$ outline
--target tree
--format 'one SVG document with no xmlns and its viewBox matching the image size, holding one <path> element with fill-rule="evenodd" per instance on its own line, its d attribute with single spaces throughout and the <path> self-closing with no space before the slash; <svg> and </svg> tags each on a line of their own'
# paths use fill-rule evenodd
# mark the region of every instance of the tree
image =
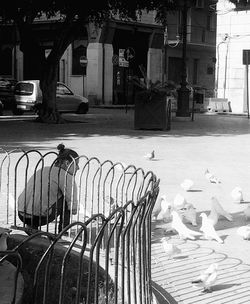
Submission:
<svg viewBox="0 0 250 304">
<path fill-rule="evenodd" d="M 107 20 L 118 16 L 121 20 L 136 20 L 143 10 L 157 10 L 156 18 L 158 22 L 162 22 L 165 16 L 166 10 L 175 10 L 178 6 L 176 3 L 183 1 L 165 0 L 88 0 L 84 1 L 80 0 L 7 0 L 0 3 L 0 15 L 2 18 L 2 22 L 15 24 L 19 33 L 20 41 L 20 49 L 25 54 L 32 54 L 36 59 L 37 66 L 35 67 L 39 70 L 40 85 L 43 95 L 43 100 L 42 105 L 39 111 L 39 117 L 40 121 L 45 122 L 60 123 L 62 120 L 56 108 L 56 88 L 58 65 L 63 54 L 67 48 L 79 35 L 82 28 L 92 22 L 100 25 Z M 50 53 L 47 57 L 41 44 L 34 33 L 34 25 L 36 21 L 42 18 L 48 20 L 52 20 L 57 26 L 53 39 L 53 46 Z"/>
</svg>

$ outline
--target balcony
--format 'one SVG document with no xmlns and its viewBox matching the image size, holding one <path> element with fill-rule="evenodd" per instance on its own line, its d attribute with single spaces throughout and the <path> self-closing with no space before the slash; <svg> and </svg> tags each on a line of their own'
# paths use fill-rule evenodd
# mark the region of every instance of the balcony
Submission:
<svg viewBox="0 0 250 304">
<path fill-rule="evenodd" d="M 202 45 L 207 46 L 215 46 L 216 44 L 216 31 L 207 30 L 205 27 L 199 26 L 189 26 L 188 24 L 187 29 L 187 43 L 195 45 L 196 44 L 200 46 Z M 177 40 L 179 35 L 181 41 L 182 37 L 182 30 L 181 26 L 176 27 L 178 26 L 177 25 L 171 24 L 172 25 L 168 25 L 168 40 L 169 42 L 173 42 Z"/>
</svg>

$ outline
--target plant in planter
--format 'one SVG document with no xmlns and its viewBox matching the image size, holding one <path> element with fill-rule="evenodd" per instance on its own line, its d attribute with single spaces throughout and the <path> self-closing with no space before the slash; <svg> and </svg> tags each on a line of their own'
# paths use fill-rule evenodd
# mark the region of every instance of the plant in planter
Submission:
<svg viewBox="0 0 250 304">
<path fill-rule="evenodd" d="M 147 76 L 144 69 L 141 65 L 140 67 L 143 77 L 143 81 L 137 77 L 134 77 L 132 80 L 134 85 L 138 86 L 141 90 L 137 92 L 135 99 L 134 127 L 136 129 L 158 129 L 163 130 L 170 129 L 169 122 L 170 117 L 171 113 L 171 105 L 168 101 L 168 97 L 175 96 L 176 92 L 176 87 L 175 83 L 170 81 L 162 83 L 161 81 L 152 82 Z"/>
</svg>

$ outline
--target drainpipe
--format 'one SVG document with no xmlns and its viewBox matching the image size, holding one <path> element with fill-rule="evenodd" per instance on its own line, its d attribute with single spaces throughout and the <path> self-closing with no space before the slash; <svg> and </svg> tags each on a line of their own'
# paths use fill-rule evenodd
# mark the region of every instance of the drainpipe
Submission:
<svg viewBox="0 0 250 304">
<path fill-rule="evenodd" d="M 224 99 L 226 94 L 227 78 L 227 73 L 228 57 L 228 52 L 229 44 L 229 40 L 227 42 L 226 49 L 225 64 L 225 68 L 224 79 L 224 83 L 223 90 L 224 88 L 223 97 Z"/>
<path fill-rule="evenodd" d="M 105 44 L 106 43 L 102 42 L 102 104 L 106 103 L 105 102 L 105 94 L 104 96 L 105 92 Z"/>
</svg>

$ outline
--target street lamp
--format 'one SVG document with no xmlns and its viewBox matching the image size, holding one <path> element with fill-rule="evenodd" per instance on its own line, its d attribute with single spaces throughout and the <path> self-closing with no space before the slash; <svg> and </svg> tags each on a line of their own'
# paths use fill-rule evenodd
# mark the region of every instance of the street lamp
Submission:
<svg viewBox="0 0 250 304">
<path fill-rule="evenodd" d="M 186 58 L 187 36 L 187 12 L 188 10 L 187 1 L 184 1 L 181 12 L 182 12 L 182 63 L 181 80 L 181 84 L 180 82 L 181 87 L 177 90 L 178 95 L 177 102 L 177 109 L 176 116 L 183 117 L 188 117 L 190 116 L 189 105 L 189 99 L 190 91 L 187 87 L 187 71 L 186 62 L 187 58 Z"/>
</svg>

